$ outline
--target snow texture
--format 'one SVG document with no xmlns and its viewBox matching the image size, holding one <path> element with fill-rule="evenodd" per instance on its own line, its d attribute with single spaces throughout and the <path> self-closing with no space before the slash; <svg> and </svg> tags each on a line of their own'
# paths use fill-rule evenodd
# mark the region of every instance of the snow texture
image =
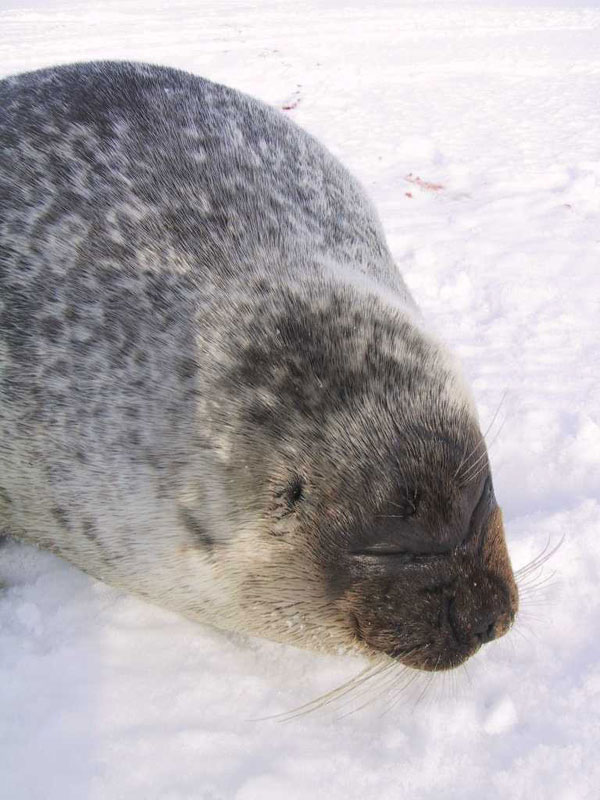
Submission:
<svg viewBox="0 0 600 800">
<path fill-rule="evenodd" d="M 402 677 L 394 675 L 306 716 L 285 722 L 254 720 L 298 707 L 356 675 L 364 664 L 229 635 L 191 623 L 91 579 L 51 555 L 11 542 L 0 548 L 0 760 L 1 800 L 260 800 L 320 798 L 487 800 L 542 797 L 548 800 L 591 800 L 600 797 L 600 641 L 600 395 L 598 391 L 600 294 L 600 5 L 565 2 L 341 2 L 199 2 L 192 0 L 88 3 L 4 0 L 0 9 L 0 69 L 4 75 L 62 62 L 103 58 L 137 59 L 177 66 L 244 90 L 282 109 L 323 141 L 362 180 L 379 209 L 395 257 L 421 307 L 464 362 L 491 446 L 497 496 L 504 510 L 509 546 L 516 569 L 565 538 L 541 574 L 550 580 L 540 588 L 524 588 L 519 622 L 509 637 L 486 647 L 465 669 L 401 690 Z"/>
</svg>

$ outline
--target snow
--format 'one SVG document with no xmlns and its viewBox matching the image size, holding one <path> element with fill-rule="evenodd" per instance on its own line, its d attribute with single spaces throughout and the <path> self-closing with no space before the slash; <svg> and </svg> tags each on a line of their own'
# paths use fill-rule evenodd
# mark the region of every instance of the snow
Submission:
<svg viewBox="0 0 600 800">
<path fill-rule="evenodd" d="M 503 507 L 511 554 L 517 568 L 565 538 L 542 572 L 543 587 L 524 588 L 520 621 L 510 636 L 485 648 L 463 671 L 417 681 L 401 693 L 403 676 L 383 675 L 319 711 L 282 721 L 262 718 L 294 709 L 352 678 L 365 664 L 209 630 L 98 583 L 53 556 L 11 541 L 0 549 L 0 743 L 1 800 L 154 800 L 304 800 L 308 798 L 396 798 L 589 800 L 600 796 L 600 642 L 600 409 L 598 381 L 600 362 L 600 4 L 569 2 L 341 2 L 193 2 L 80 2 L 5 0 L 0 9 L 0 67 L 3 75 L 55 63 L 98 58 L 141 59 L 178 66 L 249 92 L 281 108 L 327 144 L 364 183 L 379 209 L 395 257 L 424 312 L 463 360 L 491 445 L 496 491 Z"/>
</svg>

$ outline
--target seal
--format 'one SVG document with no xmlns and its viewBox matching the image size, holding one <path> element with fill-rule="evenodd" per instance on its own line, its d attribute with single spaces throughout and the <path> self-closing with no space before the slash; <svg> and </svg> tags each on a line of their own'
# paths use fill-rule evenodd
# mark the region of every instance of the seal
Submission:
<svg viewBox="0 0 600 800">
<path fill-rule="evenodd" d="M 236 91 L 180 71 L 141 64 L 100 62 L 51 68 L 0 81 L 0 528 L 53 551 L 100 579 L 212 625 L 319 650 L 357 652 L 431 671 L 454 667 L 509 629 L 519 603 L 477 413 L 457 364 L 424 322 L 391 257 L 377 214 L 357 181 L 318 142 L 274 109 Z"/>
</svg>

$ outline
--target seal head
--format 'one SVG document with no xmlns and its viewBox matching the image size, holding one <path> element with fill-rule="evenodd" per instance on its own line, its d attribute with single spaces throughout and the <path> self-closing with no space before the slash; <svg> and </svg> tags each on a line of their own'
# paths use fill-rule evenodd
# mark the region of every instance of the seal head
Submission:
<svg viewBox="0 0 600 800">
<path fill-rule="evenodd" d="M 484 644 L 506 633 L 517 611 L 517 592 L 504 539 L 501 515 L 495 499 L 486 450 L 471 402 L 455 366 L 438 343 L 422 331 L 406 313 L 365 294 L 358 299 L 340 284 L 321 285 L 318 297 L 304 287 L 303 296 L 274 292 L 256 319 L 262 321 L 260 337 L 252 325 L 232 338 L 238 366 L 224 378 L 219 394 L 236 396 L 236 410 L 228 407 L 226 416 L 231 438 L 231 485 L 239 495 L 233 504 L 244 510 L 251 506 L 261 523 L 251 536 L 254 568 L 239 585 L 240 606 L 252 609 L 261 634 L 314 647 L 352 646 L 372 657 L 384 654 L 419 669 L 440 670 L 458 666 Z M 240 541 L 230 543 L 235 554 Z"/>
</svg>

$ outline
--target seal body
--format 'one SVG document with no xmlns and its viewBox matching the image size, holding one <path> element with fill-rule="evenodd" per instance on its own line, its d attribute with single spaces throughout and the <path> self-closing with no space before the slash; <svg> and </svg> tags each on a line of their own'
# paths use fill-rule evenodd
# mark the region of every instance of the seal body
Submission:
<svg viewBox="0 0 600 800">
<path fill-rule="evenodd" d="M 0 528 L 54 551 L 96 577 L 211 624 L 315 648 L 391 656 L 418 668 L 442 669 L 462 662 L 484 642 L 506 632 L 515 614 L 517 597 L 474 405 L 453 359 L 428 332 L 390 255 L 377 215 L 358 183 L 321 145 L 277 112 L 236 91 L 176 70 L 136 64 L 106 62 L 53 68 L 0 81 Z"/>
</svg>

